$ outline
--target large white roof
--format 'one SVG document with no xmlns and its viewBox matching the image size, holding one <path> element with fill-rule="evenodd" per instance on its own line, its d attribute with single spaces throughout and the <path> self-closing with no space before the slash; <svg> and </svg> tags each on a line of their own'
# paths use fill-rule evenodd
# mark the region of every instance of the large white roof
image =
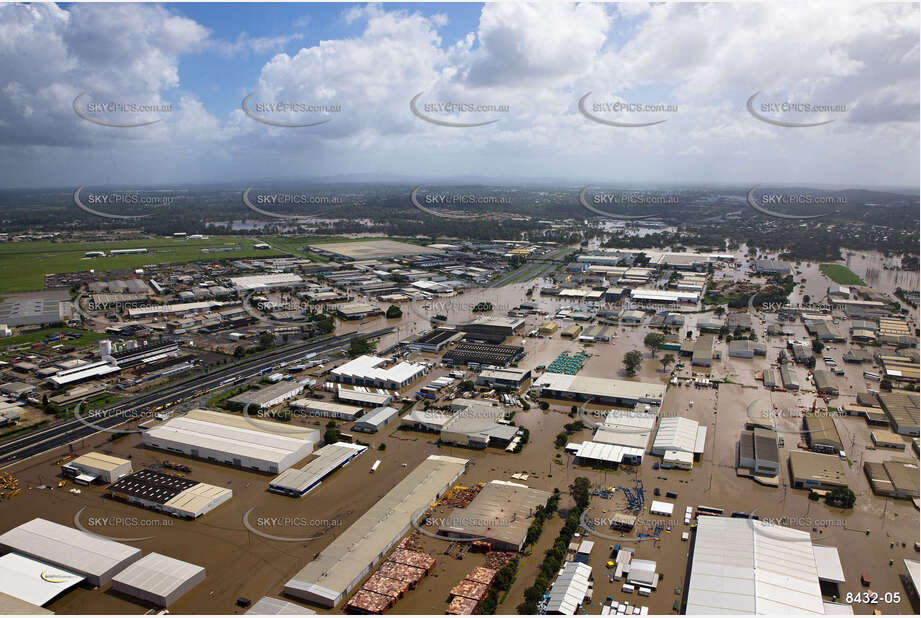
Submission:
<svg viewBox="0 0 921 618">
<path fill-rule="evenodd" d="M 681 417 L 667 417 L 661 419 L 653 445 L 653 451 L 666 450 L 672 450 L 693 453 L 702 452 L 706 434 L 706 427 L 701 427 L 697 421 Z"/>
<path fill-rule="evenodd" d="M 80 574 L 104 577 L 105 573 L 127 560 L 132 560 L 140 557 L 142 551 L 133 547 L 84 532 L 40 518 L 35 518 L 0 535 L 0 547 L 57 565 Z"/>
<path fill-rule="evenodd" d="M 576 453 L 577 457 L 590 459 L 614 463 L 619 463 L 623 461 L 624 457 L 641 457 L 644 452 L 643 448 L 626 447 L 619 445 L 602 443 L 590 441 L 586 441 L 579 445 Z"/>
<path fill-rule="evenodd" d="M 714 614 L 825 614 L 813 546 L 809 533 L 751 519 L 701 516 L 698 521 L 688 592 L 686 615 Z"/>
<path fill-rule="evenodd" d="M 205 569 L 200 566 L 179 560 L 157 553 L 150 553 L 132 564 L 113 577 L 113 584 L 118 584 L 159 596 L 167 597 L 192 579 L 203 576 Z"/>
<path fill-rule="evenodd" d="M 576 562 L 569 562 L 563 568 L 550 590 L 546 613 L 557 613 L 565 615 L 574 615 L 579 604 L 581 604 L 589 587 L 589 580 L 592 568 L 587 564 Z"/>
<path fill-rule="evenodd" d="M 370 355 L 364 355 L 356 358 L 330 371 L 334 376 L 387 381 L 402 383 L 415 377 L 426 370 L 426 366 L 419 363 L 401 362 L 387 369 L 378 367 L 388 361 L 388 359 Z"/>
<path fill-rule="evenodd" d="M 660 384 L 592 377 L 579 376 L 549 372 L 544 372 L 534 383 L 534 387 L 540 387 L 552 390 L 563 391 L 581 395 L 592 396 L 617 397 L 636 400 L 643 403 L 649 403 L 660 404 L 665 392 L 665 386 Z"/>
<path fill-rule="evenodd" d="M 339 442 L 322 447 L 313 454 L 317 457 L 300 469 L 289 468 L 270 482 L 270 486 L 274 486 L 301 492 L 318 483 L 348 460 L 367 450 L 367 447 L 343 442 Z"/>
<path fill-rule="evenodd" d="M 0 557 L 0 592 L 4 593 L 35 605 L 43 605 L 68 589 L 84 580 L 83 576 L 13 553 Z"/>
<path fill-rule="evenodd" d="M 221 413 L 199 414 L 206 411 L 193 410 L 185 417 L 177 417 L 144 432 L 145 439 L 161 439 L 243 456 L 266 461 L 280 462 L 290 455 L 316 443 L 318 434 L 315 430 L 305 430 L 306 437 L 294 437 L 301 434 L 284 435 L 273 433 L 267 428 L 279 424 L 259 420 L 253 422 L 253 426 L 240 427 L 238 423 L 224 423 L 222 417 L 231 417 Z M 237 421 L 244 420 L 237 417 Z"/>
</svg>

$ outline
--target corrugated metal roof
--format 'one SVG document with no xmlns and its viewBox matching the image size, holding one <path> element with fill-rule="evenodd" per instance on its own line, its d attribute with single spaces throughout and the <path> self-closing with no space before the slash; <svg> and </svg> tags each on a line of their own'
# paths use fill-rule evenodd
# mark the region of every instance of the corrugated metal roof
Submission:
<svg viewBox="0 0 921 618">
<path fill-rule="evenodd" d="M 165 597 L 171 594 L 191 579 L 202 576 L 205 570 L 203 567 L 179 560 L 155 552 L 147 555 L 135 562 L 113 577 L 113 583 L 148 592 L 154 595 Z"/>
</svg>

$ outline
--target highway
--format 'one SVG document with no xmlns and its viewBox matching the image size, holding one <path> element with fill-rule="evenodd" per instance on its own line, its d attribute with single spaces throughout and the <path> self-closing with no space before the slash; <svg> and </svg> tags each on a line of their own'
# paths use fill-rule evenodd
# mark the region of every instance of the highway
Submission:
<svg viewBox="0 0 921 618">
<path fill-rule="evenodd" d="M 183 401 L 236 380 L 240 381 L 258 376 L 265 369 L 274 367 L 283 362 L 299 360 L 312 353 L 320 354 L 344 347 L 355 337 L 377 338 L 392 331 L 392 327 L 365 333 L 350 333 L 340 336 L 329 336 L 309 342 L 286 347 L 255 358 L 248 359 L 206 374 L 165 386 L 93 412 L 90 420 L 96 426 L 111 429 L 136 417 L 147 418 L 151 410 Z M 52 449 L 95 434 L 101 431 L 73 418 L 22 435 L 0 444 L 0 468 Z M 85 417 L 87 411 L 80 409 Z"/>
</svg>

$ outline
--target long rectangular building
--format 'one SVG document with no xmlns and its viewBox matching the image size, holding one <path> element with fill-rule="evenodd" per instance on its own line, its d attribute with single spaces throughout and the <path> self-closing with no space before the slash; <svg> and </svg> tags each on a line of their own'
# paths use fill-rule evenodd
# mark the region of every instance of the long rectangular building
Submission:
<svg viewBox="0 0 921 618">
<path fill-rule="evenodd" d="M 0 535 L 0 550 L 20 554 L 81 575 L 92 585 L 99 586 L 107 584 L 113 576 L 141 557 L 142 553 L 139 549 L 40 518 L 35 518 Z"/>
<path fill-rule="evenodd" d="M 660 405 L 665 394 L 665 386 L 660 384 L 580 376 L 546 372 L 533 382 L 531 389 L 533 395 L 540 398 L 569 399 L 630 407 L 640 403 Z"/>
<path fill-rule="evenodd" d="M 320 485 L 322 481 L 336 470 L 344 466 L 367 450 L 367 447 L 343 442 L 337 442 L 323 447 L 315 452 L 316 458 L 310 461 L 304 468 L 298 469 L 289 468 L 283 472 L 269 483 L 269 490 L 278 493 L 299 497 L 303 496 L 313 489 Z"/>
<path fill-rule="evenodd" d="M 143 469 L 120 479 L 107 488 L 109 495 L 137 505 L 174 516 L 189 519 L 194 519 L 210 511 L 231 499 L 232 491 L 226 488 L 198 482 L 184 477 L 169 475 L 151 470 Z"/>
<path fill-rule="evenodd" d="M 254 470 L 278 474 L 308 456 L 313 450 L 314 445 L 321 440 L 318 430 L 290 426 L 280 423 L 222 413 L 208 410 L 191 410 L 186 416 L 175 418 L 142 433 L 144 444 L 150 447 Z"/>
<path fill-rule="evenodd" d="M 344 599 L 410 528 L 413 517 L 419 515 L 464 473 L 468 460 L 451 457 L 432 455 L 427 458 L 319 554 L 284 585 L 284 593 L 331 609 Z"/>
</svg>

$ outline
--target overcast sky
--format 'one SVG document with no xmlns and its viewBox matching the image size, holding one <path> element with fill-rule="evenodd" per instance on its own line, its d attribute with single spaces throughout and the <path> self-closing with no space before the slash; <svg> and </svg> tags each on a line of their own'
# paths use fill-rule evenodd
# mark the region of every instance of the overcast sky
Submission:
<svg viewBox="0 0 921 618">
<path fill-rule="evenodd" d="M 548 177 L 605 182 L 757 183 L 768 182 L 917 187 L 919 163 L 919 8 L 917 4 L 777 3 L 771 5 L 433 4 L 353 4 L 132 4 L 0 5 L 0 187 L 63 187 L 106 183 L 174 186 L 185 183 L 374 174 L 404 179 L 478 175 L 511 179 Z M 170 111 L 135 113 L 90 108 L 107 103 L 172 106 Z M 494 111 L 443 113 L 432 105 L 445 102 L 492 106 Z M 769 104 L 787 102 L 832 106 L 831 111 L 775 111 Z M 277 101 L 327 110 L 280 113 L 264 107 Z M 819 126 L 787 127 L 755 118 L 745 104 L 758 91 L 752 107 L 767 120 L 800 124 L 833 121 Z M 610 111 L 614 102 L 661 106 L 653 112 Z M 273 122 L 323 125 L 275 127 L 246 115 L 240 103 L 248 94 L 252 115 Z M 476 127 L 446 127 L 437 122 L 479 123 L 498 120 Z M 421 92 L 416 109 L 432 123 L 412 114 L 410 100 Z M 603 122 L 644 124 L 666 121 L 642 127 L 613 127 Z M 580 112 L 578 100 L 591 91 L 583 106 L 596 120 Z M 110 124 L 151 122 L 147 126 L 114 127 Z"/>
</svg>

